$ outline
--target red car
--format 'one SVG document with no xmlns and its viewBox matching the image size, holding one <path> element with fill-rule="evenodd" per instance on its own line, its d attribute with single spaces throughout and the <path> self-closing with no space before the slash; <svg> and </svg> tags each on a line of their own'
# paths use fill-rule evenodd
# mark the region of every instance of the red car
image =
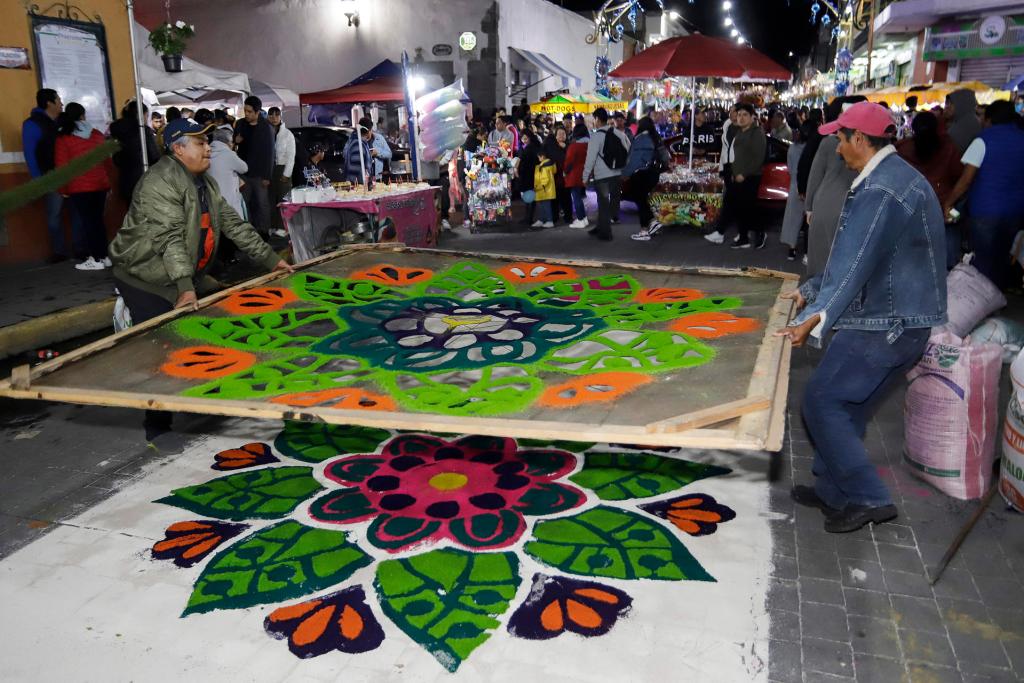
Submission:
<svg viewBox="0 0 1024 683">
<path fill-rule="evenodd" d="M 762 168 L 762 178 L 758 193 L 758 200 L 769 203 L 784 202 L 788 199 L 790 183 L 790 176 L 787 164 L 787 156 L 790 143 L 770 136 L 767 139 L 767 147 L 765 163 Z M 678 135 L 669 138 L 665 141 L 676 163 L 685 164 L 688 151 L 688 143 L 686 135 Z M 713 148 L 717 151 L 721 148 L 719 144 Z"/>
</svg>

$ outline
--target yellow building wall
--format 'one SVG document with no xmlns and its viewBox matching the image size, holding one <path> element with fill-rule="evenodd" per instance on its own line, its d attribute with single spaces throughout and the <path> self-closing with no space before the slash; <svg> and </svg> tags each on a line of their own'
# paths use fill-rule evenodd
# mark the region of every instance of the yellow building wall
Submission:
<svg viewBox="0 0 1024 683">
<path fill-rule="evenodd" d="M 40 86 L 33 50 L 30 19 L 22 0 L 0 0 L 0 47 L 25 47 L 29 52 L 31 70 L 0 68 L 0 91 L 3 95 L 0 118 L 0 193 L 29 180 L 27 166 L 22 162 L 11 163 L 7 153 L 21 153 L 21 124 L 35 105 L 35 94 Z M 134 80 L 126 4 L 124 0 L 72 0 L 72 6 L 79 8 L 91 19 L 98 14 L 105 28 L 110 72 L 114 94 L 114 104 L 117 112 L 128 99 L 134 98 Z M 0 239 L 0 264 L 41 260 L 49 254 L 47 228 L 41 201 L 4 217 L 6 236 Z M 48 7 L 50 3 L 36 1 L 40 7 Z"/>
</svg>

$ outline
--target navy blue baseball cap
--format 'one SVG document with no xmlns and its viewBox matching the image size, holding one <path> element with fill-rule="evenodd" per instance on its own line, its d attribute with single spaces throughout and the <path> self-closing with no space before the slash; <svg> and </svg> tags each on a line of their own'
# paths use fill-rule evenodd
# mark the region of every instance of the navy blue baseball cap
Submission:
<svg viewBox="0 0 1024 683">
<path fill-rule="evenodd" d="M 163 130 L 163 138 L 165 146 L 169 149 L 173 143 L 184 137 L 201 137 L 207 135 L 214 127 L 212 123 L 204 124 L 200 124 L 190 119 L 183 119 L 173 121 L 165 126 Z"/>
</svg>

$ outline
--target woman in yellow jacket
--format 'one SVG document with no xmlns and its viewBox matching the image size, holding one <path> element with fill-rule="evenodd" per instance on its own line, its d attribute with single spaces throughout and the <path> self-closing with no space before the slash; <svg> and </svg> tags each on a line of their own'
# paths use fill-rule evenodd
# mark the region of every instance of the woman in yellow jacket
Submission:
<svg viewBox="0 0 1024 683">
<path fill-rule="evenodd" d="M 539 162 L 534 171 L 534 186 L 538 215 L 538 220 L 532 224 L 532 228 L 549 228 L 554 227 L 553 218 L 553 208 L 557 193 L 555 175 L 557 171 L 557 166 L 541 148 L 538 152 Z"/>
</svg>

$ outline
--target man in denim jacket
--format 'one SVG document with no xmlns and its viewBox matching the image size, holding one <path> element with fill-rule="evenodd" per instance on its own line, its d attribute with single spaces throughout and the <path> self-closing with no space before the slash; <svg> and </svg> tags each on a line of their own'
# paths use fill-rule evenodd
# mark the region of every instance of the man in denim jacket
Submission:
<svg viewBox="0 0 1024 683">
<path fill-rule="evenodd" d="M 887 109 L 865 101 L 848 108 L 836 121 L 818 128 L 823 135 L 839 134 L 838 152 L 850 168 L 859 172 L 845 201 L 826 269 L 789 296 L 802 311 L 782 334 L 799 347 L 811 336 L 817 341 L 828 328 L 837 330 L 806 389 L 802 409 L 806 425 L 815 449 L 814 486 L 795 486 L 791 495 L 797 503 L 822 509 L 826 515 L 825 530 L 837 533 L 854 531 L 868 523 L 880 523 L 896 518 L 897 512 L 889 492 L 868 457 L 863 439 L 871 408 L 889 382 L 899 377 L 921 357 L 932 327 L 946 322 L 945 248 L 943 214 L 936 196 L 925 178 L 897 155 L 889 142 L 895 128 Z"/>
</svg>

